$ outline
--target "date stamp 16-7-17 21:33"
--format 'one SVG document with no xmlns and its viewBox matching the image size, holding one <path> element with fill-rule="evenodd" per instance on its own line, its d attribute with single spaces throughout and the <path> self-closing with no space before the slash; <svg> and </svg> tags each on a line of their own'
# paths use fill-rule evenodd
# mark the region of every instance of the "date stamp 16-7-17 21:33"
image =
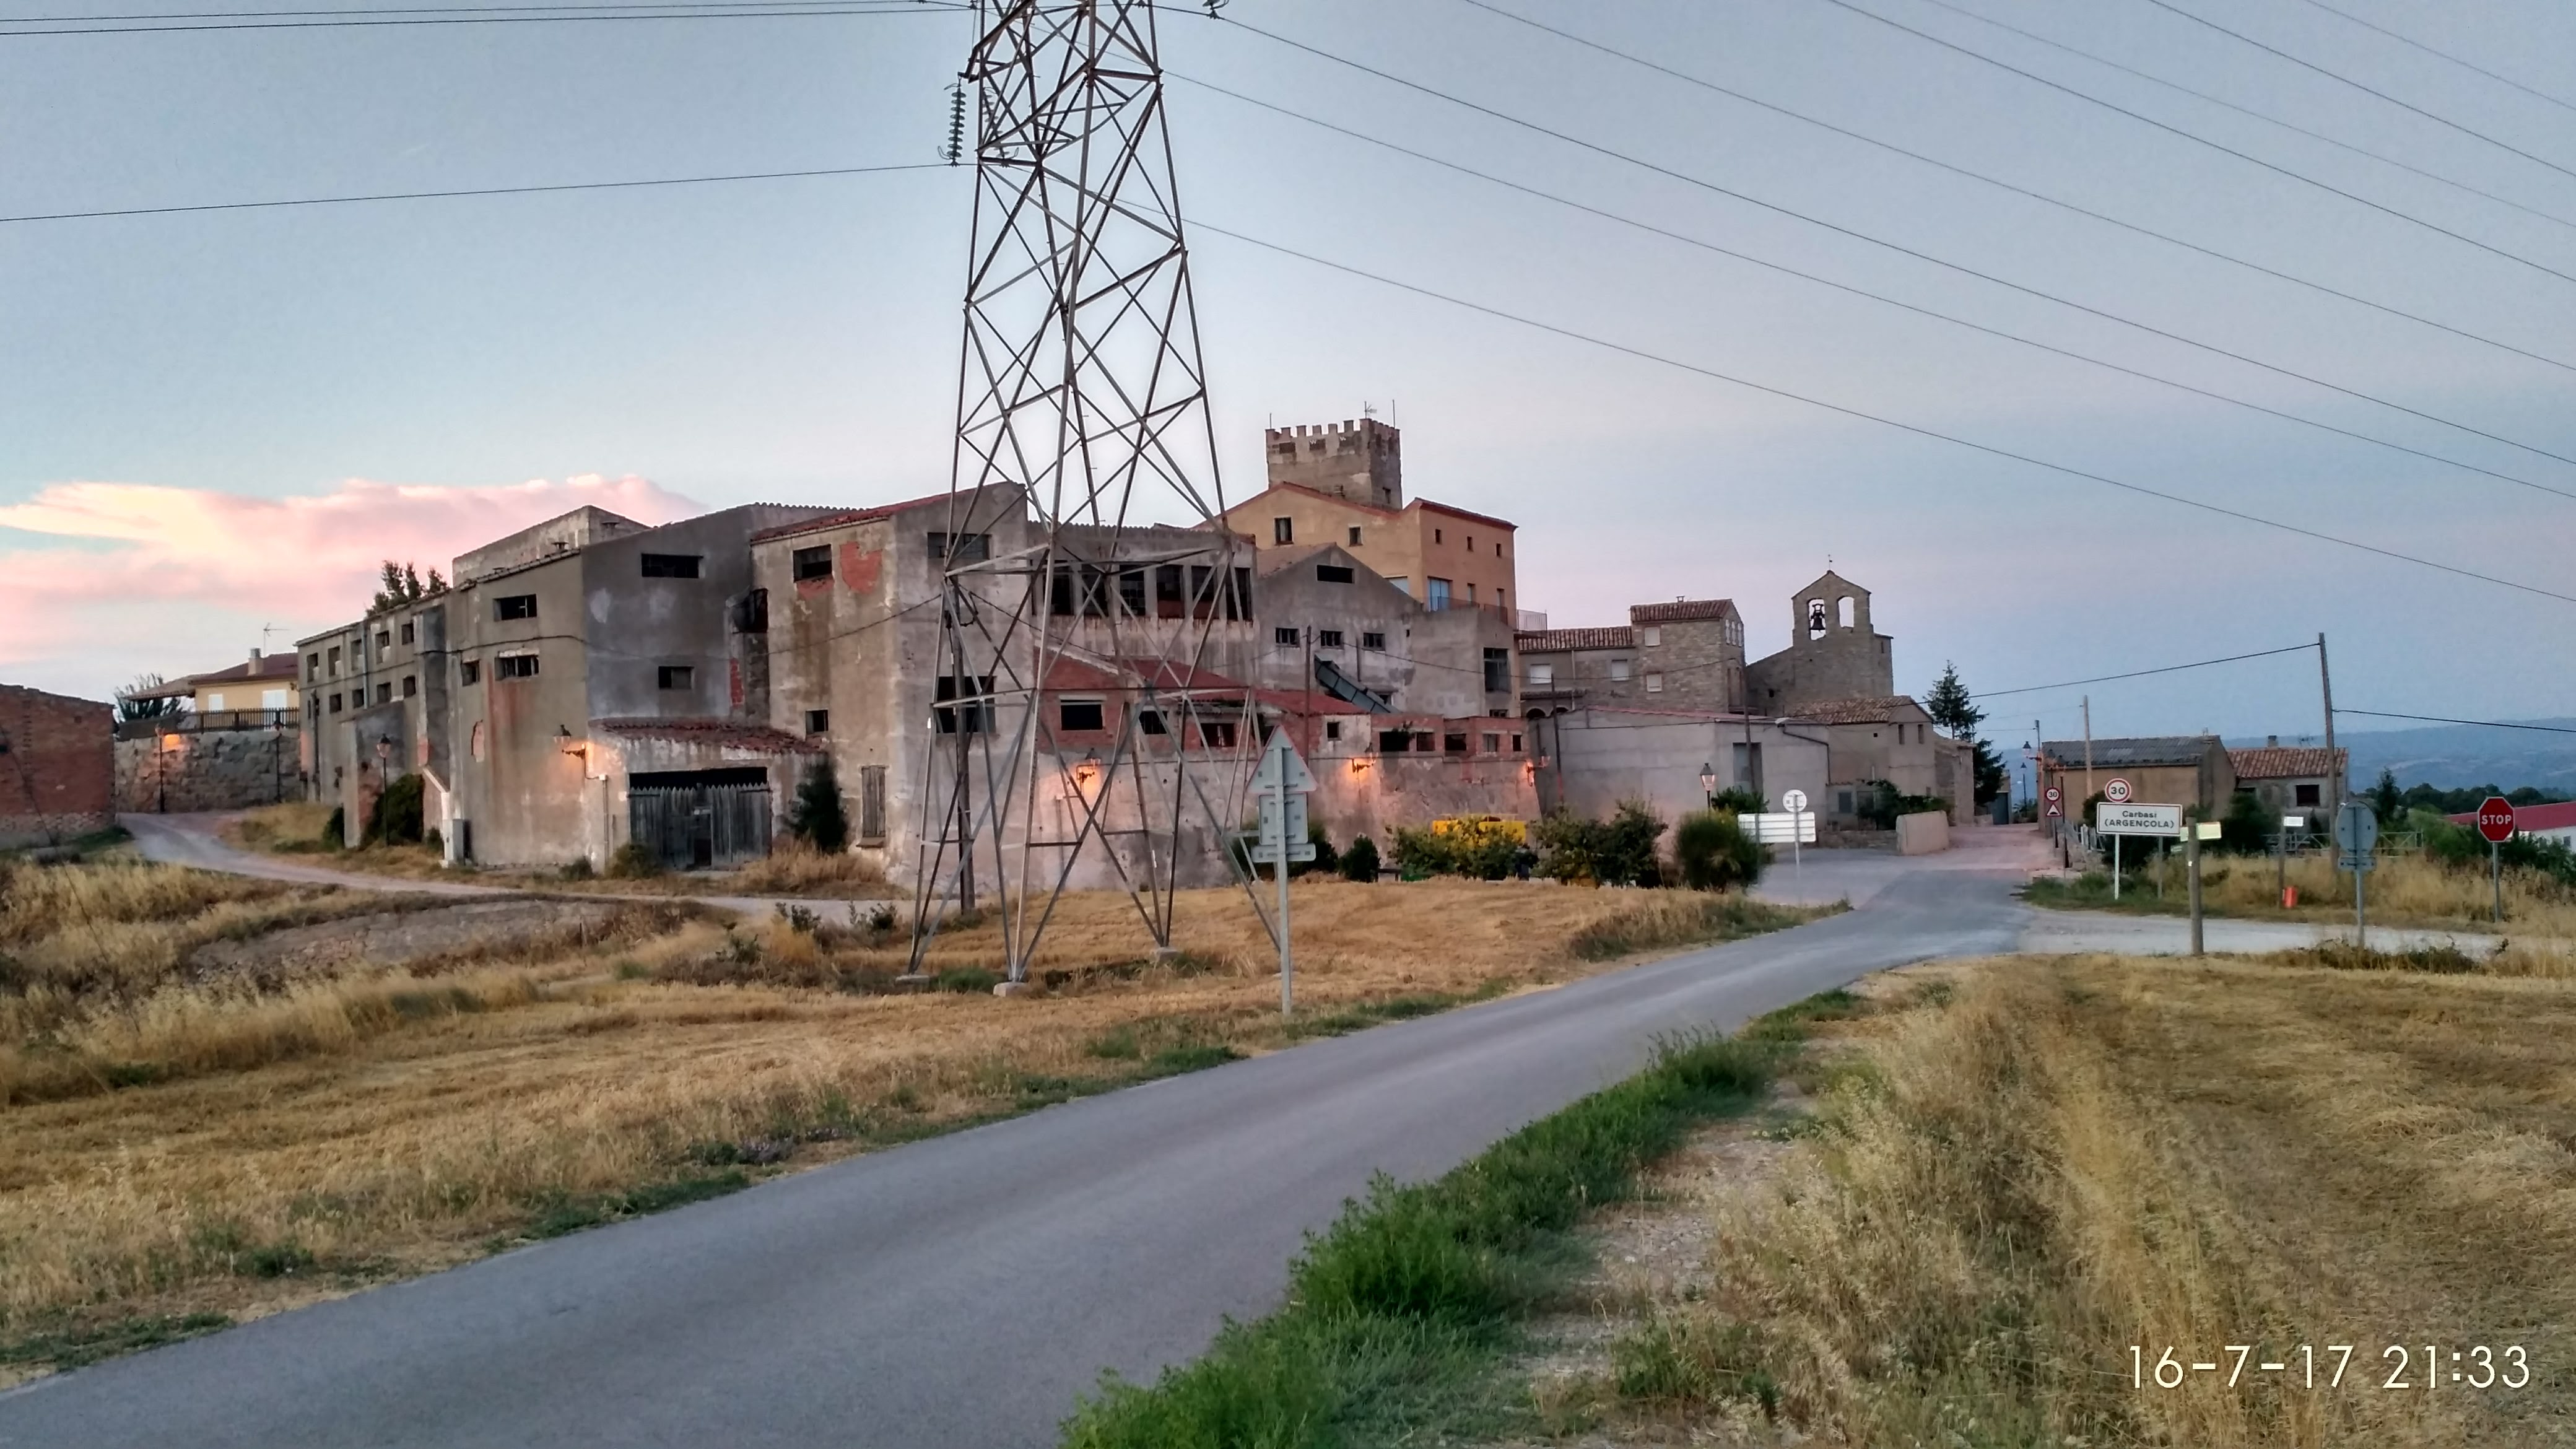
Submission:
<svg viewBox="0 0 2576 1449">
<path fill-rule="evenodd" d="M 2133 1388 L 2175 1390 L 2194 1377 L 2223 1375 L 2228 1386 L 2271 1379 L 2302 1389 L 2322 1390 L 2356 1387 L 2387 1391 L 2434 1391 L 2445 1388 L 2520 1389 L 2530 1382 L 2529 1356 L 2521 1345 L 2471 1345 L 2454 1348 L 2428 1343 L 2414 1345 L 2390 1344 L 2373 1355 L 2362 1350 L 2360 1367 L 2355 1367 L 2356 1344 L 2300 1345 L 2281 1357 L 2259 1356 L 2269 1345 L 2226 1344 L 2217 1356 L 2205 1360 L 2169 1345 L 2158 1351 L 2139 1345 L 2131 1345 L 2131 1373 Z"/>
</svg>

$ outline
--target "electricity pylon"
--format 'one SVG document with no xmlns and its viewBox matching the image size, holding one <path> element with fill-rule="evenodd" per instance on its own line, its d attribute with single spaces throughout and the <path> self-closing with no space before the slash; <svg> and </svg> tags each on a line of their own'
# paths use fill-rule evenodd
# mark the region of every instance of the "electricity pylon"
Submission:
<svg viewBox="0 0 2576 1449">
<path fill-rule="evenodd" d="M 1227 532 L 1157 54 L 1155 6 L 1140 0 L 983 0 L 965 82 L 976 94 L 976 195 L 946 539 L 941 546 L 939 684 L 920 799 L 926 824 L 917 867 L 913 969 L 918 974 L 944 899 L 999 911 L 1010 981 L 1023 981 L 1053 906 L 1085 854 L 1128 889 L 1157 948 L 1170 949 L 1173 891 L 1183 855 L 1215 849 L 1240 802 L 1255 722 L 1241 686 L 1208 670 L 1211 639 L 1250 615 L 1248 549 Z M 1080 692 L 1108 702 L 1086 749 L 1065 743 L 1071 719 L 1048 717 L 1048 699 L 1077 678 Z"/>
</svg>

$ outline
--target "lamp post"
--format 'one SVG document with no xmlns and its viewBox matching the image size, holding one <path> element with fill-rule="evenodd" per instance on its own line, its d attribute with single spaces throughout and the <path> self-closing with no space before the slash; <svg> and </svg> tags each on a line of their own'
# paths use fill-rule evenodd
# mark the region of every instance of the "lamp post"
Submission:
<svg viewBox="0 0 2576 1449">
<path fill-rule="evenodd" d="M 1717 776 L 1712 763 L 1704 763 L 1703 768 L 1699 775 L 1699 781 L 1703 787 L 1704 801 L 1707 807 L 1714 809 L 1717 780 Z"/>
</svg>

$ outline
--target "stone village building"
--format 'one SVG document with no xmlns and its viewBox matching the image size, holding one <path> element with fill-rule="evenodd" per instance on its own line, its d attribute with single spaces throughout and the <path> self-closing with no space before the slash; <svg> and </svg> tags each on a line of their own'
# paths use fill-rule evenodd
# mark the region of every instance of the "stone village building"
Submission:
<svg viewBox="0 0 2576 1449">
<path fill-rule="evenodd" d="M 113 705 L 18 686 L 0 685 L 0 848 L 53 845 L 105 829 L 114 823 Z"/>
<path fill-rule="evenodd" d="M 115 747 L 117 808 L 132 812 L 213 811 L 249 808 L 303 797 L 306 784 L 298 656 L 251 650 L 246 662 L 120 695 L 122 699 L 183 701 L 174 712 L 118 722 Z"/>
</svg>

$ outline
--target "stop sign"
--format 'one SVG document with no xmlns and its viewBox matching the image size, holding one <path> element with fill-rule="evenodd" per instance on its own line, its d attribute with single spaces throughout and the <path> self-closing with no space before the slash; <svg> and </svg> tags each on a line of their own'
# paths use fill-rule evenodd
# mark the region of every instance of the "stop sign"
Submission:
<svg viewBox="0 0 2576 1449">
<path fill-rule="evenodd" d="M 2482 837 L 2492 843 L 2500 844 L 2510 839 L 2515 833 L 2515 810 L 2511 803 L 2502 796 L 2490 796 L 2479 807 L 2476 817 L 2477 828 Z"/>
</svg>

